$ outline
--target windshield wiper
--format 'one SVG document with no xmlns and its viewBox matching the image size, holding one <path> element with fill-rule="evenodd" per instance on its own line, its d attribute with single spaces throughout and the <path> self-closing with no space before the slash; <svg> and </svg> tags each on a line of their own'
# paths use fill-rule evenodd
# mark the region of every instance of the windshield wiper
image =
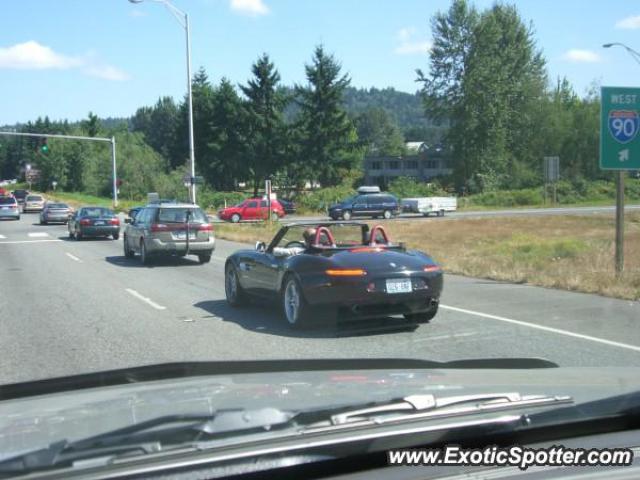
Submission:
<svg viewBox="0 0 640 480">
<path fill-rule="evenodd" d="M 514 392 L 451 396 L 440 398 L 430 394 L 413 395 L 383 403 L 295 412 L 269 408 L 250 410 L 233 409 L 220 410 L 211 415 L 173 415 L 160 417 L 76 441 L 61 440 L 44 448 L 0 461 L 0 477 L 30 471 L 73 466 L 77 462 L 89 459 L 98 459 L 105 464 L 115 457 L 163 452 L 168 452 L 176 448 L 205 448 L 221 441 L 270 432 L 274 436 L 283 437 L 289 434 L 301 435 L 335 431 L 341 429 L 420 420 L 433 420 L 509 410 L 574 403 L 570 396 L 543 396 L 539 395 L 523 396 Z M 495 417 L 487 419 L 487 423 L 496 422 Z"/>
<path fill-rule="evenodd" d="M 76 441 L 61 440 L 43 448 L 0 461 L 0 477 L 28 471 L 71 466 L 76 462 L 89 458 L 121 456 L 127 454 L 143 454 L 163 451 L 168 446 L 196 444 L 201 438 L 218 438 L 228 435 L 258 433 L 281 427 L 291 426 L 290 421 L 294 414 L 273 408 L 264 408 L 255 410 L 221 410 L 212 415 L 172 415 L 160 417 Z"/>
<path fill-rule="evenodd" d="M 439 418 L 454 417 L 478 413 L 501 411 L 527 407 L 537 407 L 573 403 L 572 397 L 566 396 L 555 396 L 533 395 L 523 396 L 515 392 L 502 393 L 474 394 L 444 397 L 439 398 L 431 394 L 411 395 L 394 401 L 371 405 L 356 409 L 350 408 L 325 412 L 326 417 L 322 419 L 318 417 L 317 413 L 296 415 L 295 419 L 300 421 L 302 416 L 308 415 L 315 416 L 317 420 L 315 424 L 318 428 L 331 428 L 337 426 L 353 426 L 357 424 L 383 423 L 432 418 Z"/>
</svg>

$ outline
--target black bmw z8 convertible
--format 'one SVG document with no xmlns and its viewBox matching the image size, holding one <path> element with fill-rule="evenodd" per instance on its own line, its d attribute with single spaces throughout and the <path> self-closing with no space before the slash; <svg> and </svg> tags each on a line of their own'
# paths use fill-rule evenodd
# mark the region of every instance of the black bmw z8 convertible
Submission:
<svg viewBox="0 0 640 480">
<path fill-rule="evenodd" d="M 419 323 L 429 322 L 436 314 L 443 285 L 443 273 L 441 267 L 428 255 L 420 251 L 407 249 L 403 243 L 393 243 L 384 228 L 378 224 L 371 229 L 368 224 L 359 222 L 333 222 L 329 223 L 294 223 L 283 226 L 269 243 L 257 242 L 254 250 L 240 250 L 227 257 L 225 268 L 225 289 L 227 302 L 234 307 L 240 307 L 254 297 L 276 300 L 281 306 L 285 317 L 291 327 L 300 328 L 345 317 L 359 319 L 403 315 L 407 320 Z"/>
</svg>

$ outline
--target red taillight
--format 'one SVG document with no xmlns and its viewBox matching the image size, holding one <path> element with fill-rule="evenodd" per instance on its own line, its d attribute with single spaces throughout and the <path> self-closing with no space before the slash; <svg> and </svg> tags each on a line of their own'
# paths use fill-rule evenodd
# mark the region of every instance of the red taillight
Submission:
<svg viewBox="0 0 640 480">
<path fill-rule="evenodd" d="M 92 223 L 90 219 L 81 219 L 80 221 L 80 225 L 82 225 L 87 226 L 92 224 L 90 223 Z"/>
<path fill-rule="evenodd" d="M 115 217 L 111 219 L 110 222 L 111 225 L 120 225 L 120 222 L 118 218 L 116 217 Z"/>
<path fill-rule="evenodd" d="M 211 224 L 203 224 L 198 227 L 198 231 L 211 232 L 213 231 L 213 228 Z"/>
<path fill-rule="evenodd" d="M 423 267 L 423 271 L 428 272 L 436 272 L 441 271 L 441 267 L 438 265 L 428 265 Z"/>
<path fill-rule="evenodd" d="M 168 226 L 165 224 L 161 224 L 155 223 L 151 225 L 151 232 L 165 232 L 169 230 Z"/>
</svg>

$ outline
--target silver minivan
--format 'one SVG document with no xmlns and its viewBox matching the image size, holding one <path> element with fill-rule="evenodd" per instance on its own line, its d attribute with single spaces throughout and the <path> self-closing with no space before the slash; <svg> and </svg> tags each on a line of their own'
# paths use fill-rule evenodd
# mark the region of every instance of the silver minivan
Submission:
<svg viewBox="0 0 640 480">
<path fill-rule="evenodd" d="M 124 220 L 127 224 L 123 240 L 125 257 L 132 258 L 138 253 L 143 264 L 148 264 L 152 257 L 196 255 L 201 263 L 208 263 L 215 248 L 215 240 L 213 228 L 205 212 L 196 205 L 175 203 L 161 203 L 148 205 L 137 212 L 135 218 Z"/>
</svg>

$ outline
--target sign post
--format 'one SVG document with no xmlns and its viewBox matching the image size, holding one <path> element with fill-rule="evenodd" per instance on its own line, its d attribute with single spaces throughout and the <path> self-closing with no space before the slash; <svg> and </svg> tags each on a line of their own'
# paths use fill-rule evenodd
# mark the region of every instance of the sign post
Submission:
<svg viewBox="0 0 640 480">
<path fill-rule="evenodd" d="M 267 205 L 267 218 L 270 225 L 271 222 L 271 201 L 272 189 L 271 180 L 267 179 L 266 181 L 265 179 L 265 190 Z"/>
<path fill-rule="evenodd" d="M 600 169 L 617 171 L 616 180 L 616 224 L 615 267 L 616 273 L 619 277 L 624 269 L 624 179 L 625 171 L 640 169 L 640 137 L 637 133 L 640 129 L 640 88 L 624 87 L 601 87 L 600 143 Z"/>
<path fill-rule="evenodd" d="M 545 191 L 544 196 L 546 204 L 547 186 L 548 183 L 552 183 L 553 187 L 553 203 L 555 204 L 557 201 L 557 192 L 556 183 L 559 179 L 559 156 L 550 156 L 548 157 L 544 157 L 544 163 Z"/>
</svg>

